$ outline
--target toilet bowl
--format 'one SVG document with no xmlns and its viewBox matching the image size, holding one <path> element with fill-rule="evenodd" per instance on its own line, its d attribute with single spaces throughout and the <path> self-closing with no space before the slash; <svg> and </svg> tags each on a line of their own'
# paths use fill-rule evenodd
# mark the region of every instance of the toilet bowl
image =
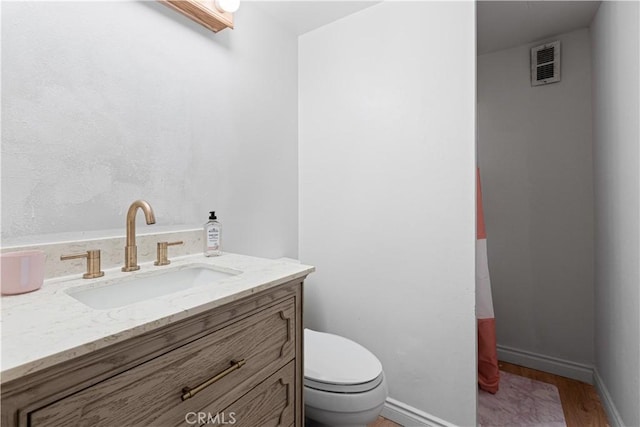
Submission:
<svg viewBox="0 0 640 427">
<path fill-rule="evenodd" d="M 376 420 L 382 409 L 388 394 L 387 384 L 380 361 L 363 346 L 341 336 L 304 329 L 304 384 L 305 416 L 311 421 L 309 425 L 323 425 L 336 427 L 357 426 L 364 426 Z"/>
</svg>

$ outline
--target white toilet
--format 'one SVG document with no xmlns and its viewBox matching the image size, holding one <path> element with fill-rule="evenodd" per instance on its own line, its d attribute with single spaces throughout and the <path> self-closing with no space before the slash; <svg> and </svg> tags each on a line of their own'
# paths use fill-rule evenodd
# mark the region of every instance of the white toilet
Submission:
<svg viewBox="0 0 640 427">
<path fill-rule="evenodd" d="M 388 394 L 387 385 L 380 361 L 363 346 L 341 336 L 304 329 L 304 384 L 305 416 L 311 421 L 309 425 L 323 425 L 335 427 L 352 426 L 364 426 L 376 420 L 382 409 Z"/>
</svg>

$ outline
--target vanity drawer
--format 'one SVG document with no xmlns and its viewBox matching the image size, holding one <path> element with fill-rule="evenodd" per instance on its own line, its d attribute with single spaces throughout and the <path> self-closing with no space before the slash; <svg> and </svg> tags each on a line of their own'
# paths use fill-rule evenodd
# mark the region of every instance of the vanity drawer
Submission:
<svg viewBox="0 0 640 427">
<path fill-rule="evenodd" d="M 268 378 L 244 396 L 225 409 L 220 415 L 224 415 L 230 421 L 232 415 L 235 422 L 233 427 L 287 427 L 294 424 L 295 410 L 295 363 L 293 361 Z M 211 413 L 215 418 L 216 412 L 206 410 L 202 411 L 207 415 Z"/>
<path fill-rule="evenodd" d="M 186 413 L 199 411 L 204 407 L 221 409 L 230 405 L 294 358 L 296 349 L 295 336 L 296 315 L 295 302 L 293 298 L 257 312 L 246 318 L 131 369 L 47 406 L 29 413 L 29 426 L 57 426 L 84 425 L 109 427 L 114 426 L 186 425 L 185 419 Z M 196 388 L 224 371 L 231 371 L 186 400 L 182 400 L 184 387 Z M 230 364 L 233 360 L 246 362 L 238 369 L 229 370 Z"/>
</svg>

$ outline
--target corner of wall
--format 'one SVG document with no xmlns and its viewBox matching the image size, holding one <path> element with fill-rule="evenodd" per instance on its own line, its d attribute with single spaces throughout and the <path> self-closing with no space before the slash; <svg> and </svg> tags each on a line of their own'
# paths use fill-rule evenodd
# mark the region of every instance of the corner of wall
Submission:
<svg viewBox="0 0 640 427">
<path fill-rule="evenodd" d="M 598 394 L 606 412 L 609 424 L 613 427 L 623 427 L 624 425 L 622 419 L 606 386 L 597 369 L 595 367 L 593 376 L 594 386 Z"/>
</svg>

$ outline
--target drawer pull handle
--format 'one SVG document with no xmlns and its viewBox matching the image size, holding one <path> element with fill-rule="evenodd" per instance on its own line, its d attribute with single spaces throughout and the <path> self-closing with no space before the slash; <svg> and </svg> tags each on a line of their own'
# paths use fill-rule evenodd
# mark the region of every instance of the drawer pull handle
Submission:
<svg viewBox="0 0 640 427">
<path fill-rule="evenodd" d="M 246 361 L 245 359 L 242 359 L 238 361 L 232 360 L 231 362 L 231 366 L 208 380 L 197 386 L 193 388 L 187 387 L 182 388 L 182 402 L 194 396 L 201 391 L 207 387 L 220 380 L 232 372 L 240 368 L 245 365 Z"/>
</svg>

